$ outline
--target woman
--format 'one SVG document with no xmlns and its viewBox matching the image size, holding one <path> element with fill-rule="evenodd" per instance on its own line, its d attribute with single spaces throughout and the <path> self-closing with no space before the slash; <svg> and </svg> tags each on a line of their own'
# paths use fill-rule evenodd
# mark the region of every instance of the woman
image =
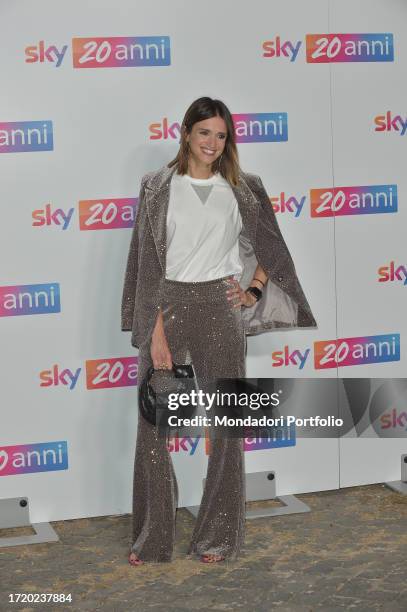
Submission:
<svg viewBox="0 0 407 612">
<path fill-rule="evenodd" d="M 142 177 L 137 217 L 129 250 L 122 302 L 122 329 L 132 332 L 131 344 L 139 349 L 139 381 L 143 379 L 148 368 L 163 369 L 191 360 L 200 386 L 220 378 L 245 377 L 245 336 L 276 328 L 316 327 L 316 323 L 298 280 L 290 254 L 278 227 L 268 196 L 259 177 L 242 171 L 239 167 L 232 116 L 223 102 L 205 96 L 194 101 L 187 110 L 182 123 L 180 147 L 177 156 L 166 166 Z M 133 535 L 129 563 L 139 565 L 145 561 L 170 561 L 173 551 L 178 490 L 171 459 L 165 441 L 150 423 L 139 417 L 134 470 L 133 509 Z M 210 563 L 236 557 L 243 543 L 245 503 L 242 439 L 218 438 L 211 444 L 205 488 L 188 553 L 200 555 L 201 561 Z"/>
</svg>

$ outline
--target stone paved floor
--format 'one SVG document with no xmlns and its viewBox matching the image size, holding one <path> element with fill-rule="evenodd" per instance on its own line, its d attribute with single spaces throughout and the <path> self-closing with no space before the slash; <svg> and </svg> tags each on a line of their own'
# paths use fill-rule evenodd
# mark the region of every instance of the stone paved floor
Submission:
<svg viewBox="0 0 407 612">
<path fill-rule="evenodd" d="M 174 562 L 167 564 L 149 564 L 135 569 L 127 564 L 127 550 L 130 516 L 92 518 L 52 523 L 60 538 L 60 542 L 0 549 L 0 611 L 23 610 L 78 610 L 179 612 L 199 610 L 263 612 L 274 610 L 306 612 L 316 610 L 327 612 L 341 610 L 407 612 L 407 497 L 392 491 L 383 485 L 371 485 L 327 492 L 299 495 L 313 510 L 309 513 L 248 521 L 244 552 L 238 561 L 208 566 L 185 557 L 194 519 L 186 510 L 179 510 L 177 519 L 178 533 Z M 51 592 L 72 593 L 73 603 L 69 606 L 61 604 L 8 604 L 8 592 Z"/>
</svg>

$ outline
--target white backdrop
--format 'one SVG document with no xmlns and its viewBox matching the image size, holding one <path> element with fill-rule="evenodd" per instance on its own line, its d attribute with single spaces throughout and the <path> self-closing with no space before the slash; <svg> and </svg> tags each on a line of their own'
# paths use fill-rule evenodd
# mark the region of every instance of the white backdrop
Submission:
<svg viewBox="0 0 407 612">
<path fill-rule="evenodd" d="M 130 335 L 120 332 L 120 302 L 135 203 L 142 175 L 168 162 L 177 153 L 179 136 L 176 125 L 193 99 L 205 94 L 224 100 L 234 114 L 288 113 L 288 141 L 277 142 L 245 142 L 238 145 L 242 168 L 262 176 L 319 327 L 315 330 L 267 333 L 248 339 L 248 377 L 401 377 L 406 375 L 405 314 L 407 290 L 403 278 L 378 283 L 380 267 L 407 266 L 404 235 L 406 225 L 405 130 L 406 3 L 402 0 L 260 0 L 242 13 L 232 0 L 207 5 L 208 11 L 198 14 L 195 5 L 182 0 L 123 2 L 116 6 L 106 0 L 63 3 L 1 0 L 0 29 L 4 52 L 0 59 L 3 90 L 0 119 L 0 192 L 2 201 L 0 298 L 2 362 L 0 454 L 0 498 L 21 495 L 29 496 L 33 522 L 129 512 L 137 419 L 136 379 L 137 353 L 130 344 Z M 246 452 L 246 472 L 275 469 L 279 494 L 298 493 L 400 478 L 400 454 L 407 451 L 403 439 L 356 439 L 352 431 L 345 441 L 297 439 L 295 445 Z M 199 504 L 206 463 L 204 440 L 182 440 L 171 448 L 180 487 L 180 505 Z M 120 57 L 115 63 L 103 58 L 118 36 L 127 50 L 134 37 L 155 37 L 160 51 L 168 36 L 163 65 L 126 65 Z M 369 193 L 376 186 L 397 186 L 398 211 L 368 213 L 351 199 L 341 200 L 349 193 Z M 52 122 L 53 148 L 37 150 L 35 132 L 27 151 L 19 151 L 18 142 L 29 140 L 30 122 Z M 391 361 L 371 363 L 371 335 L 396 337 Z M 35 306 L 36 285 L 48 285 L 48 312 L 39 313 Z M 280 365 L 277 354 L 285 349 L 303 354 L 303 363 Z M 326 345 L 337 341 L 348 354 L 338 365 Z M 351 339 L 361 337 L 359 351 L 368 356 L 350 359 Z M 60 294 L 60 307 L 50 308 L 51 288 Z M 330 211 L 329 189 L 335 197 L 336 213 Z M 83 38 L 98 41 L 84 48 Z M 96 54 L 100 61 L 80 62 Z"/>
</svg>

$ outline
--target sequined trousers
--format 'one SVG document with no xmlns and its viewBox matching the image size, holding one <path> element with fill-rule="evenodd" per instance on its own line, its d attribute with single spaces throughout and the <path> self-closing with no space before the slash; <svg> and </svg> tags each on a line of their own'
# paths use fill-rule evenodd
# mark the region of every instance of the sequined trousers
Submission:
<svg viewBox="0 0 407 612">
<path fill-rule="evenodd" d="M 231 277 L 195 283 L 163 280 L 160 303 L 163 316 L 165 333 L 174 362 L 182 364 L 192 361 L 200 389 L 219 378 L 244 377 L 246 343 L 241 317 L 241 307 L 234 308 L 226 295 Z M 134 467 L 132 540 L 131 549 L 140 559 L 147 561 L 171 561 L 175 538 L 175 520 L 178 498 L 178 488 L 175 473 L 165 437 L 160 436 L 155 428 L 139 415 Z M 225 438 L 214 435 L 211 439 L 205 487 L 193 532 L 188 555 L 219 554 L 229 558 L 237 557 L 244 539 L 245 491 L 244 459 L 242 438 Z M 152 363 L 149 342 L 140 347 L 138 376 L 141 381 Z M 191 472 L 191 483 L 195 476 Z"/>
</svg>

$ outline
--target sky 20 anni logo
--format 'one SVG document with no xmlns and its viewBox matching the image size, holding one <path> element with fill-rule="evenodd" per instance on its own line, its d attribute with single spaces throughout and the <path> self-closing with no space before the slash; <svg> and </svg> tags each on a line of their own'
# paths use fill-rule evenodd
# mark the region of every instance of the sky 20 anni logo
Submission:
<svg viewBox="0 0 407 612">
<path fill-rule="evenodd" d="M 326 369 L 347 366 L 353 366 L 394 361 L 400 361 L 400 334 L 378 335 L 374 336 L 341 338 L 334 340 L 320 341 L 314 342 L 314 369 Z M 305 367 L 312 348 L 300 349 L 293 349 L 286 344 L 282 350 L 274 351 L 271 356 L 272 367 L 294 367 L 301 370 Z"/>
<path fill-rule="evenodd" d="M 309 208 L 311 217 L 315 218 L 386 213 L 396 213 L 398 209 L 398 197 L 397 184 L 387 185 L 349 186 L 309 189 Z M 277 196 L 268 197 L 275 213 L 290 215 L 294 218 L 298 218 L 301 214 L 307 201 L 307 194 L 295 195 L 287 195 L 284 191 Z"/>
<path fill-rule="evenodd" d="M 171 65 L 170 48 L 170 38 L 166 36 L 130 36 L 126 37 L 100 37 L 72 38 L 72 59 L 74 68 L 102 68 L 166 66 Z M 39 43 L 25 47 L 25 62 L 29 64 L 45 63 L 59 68 L 64 61 L 68 47 L 66 44 L 58 48 L 55 44 L 47 44 L 43 39 Z"/>
<path fill-rule="evenodd" d="M 138 363 L 138 357 L 120 357 L 112 358 L 89 360 L 85 361 L 86 383 L 86 389 L 92 390 L 121 387 L 137 385 Z M 53 387 L 62 386 L 67 388 L 72 391 L 76 386 L 82 372 L 83 368 L 81 367 L 71 369 L 62 367 L 55 363 L 51 368 L 41 371 L 39 375 L 41 387 Z"/>
<path fill-rule="evenodd" d="M 80 231 L 128 228 L 132 228 L 134 224 L 138 202 L 138 198 L 108 198 L 96 200 L 85 200 L 79 201 L 78 208 L 78 215 L 79 227 Z M 60 208 L 52 208 L 51 203 L 47 203 L 44 208 L 40 208 L 32 211 L 32 227 L 54 227 L 63 230 L 67 230 L 70 226 L 75 210 L 74 206 L 65 211 Z"/>
<path fill-rule="evenodd" d="M 390 62 L 394 61 L 393 33 L 370 33 L 366 34 L 360 33 L 354 34 L 307 34 L 305 38 L 305 54 L 307 63 L 360 62 Z M 293 41 L 284 39 L 278 35 L 273 39 L 264 41 L 262 45 L 264 58 L 278 58 L 287 59 L 291 62 L 295 62 L 303 45 L 303 40 Z"/>
</svg>

